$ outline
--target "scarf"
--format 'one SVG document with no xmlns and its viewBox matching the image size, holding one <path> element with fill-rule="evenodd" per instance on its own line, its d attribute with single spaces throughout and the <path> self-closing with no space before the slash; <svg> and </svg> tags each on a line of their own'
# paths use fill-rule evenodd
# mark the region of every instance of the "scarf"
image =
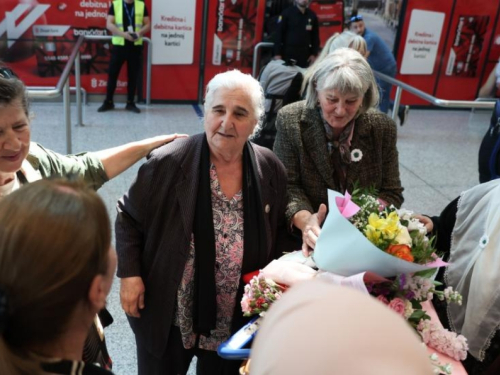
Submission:
<svg viewBox="0 0 500 375">
<path fill-rule="evenodd" d="M 193 332 L 210 337 L 210 331 L 216 328 L 217 307 L 215 277 L 216 251 L 212 206 L 212 194 L 210 184 L 210 152 L 206 136 L 202 144 L 198 190 L 193 227 L 195 250 L 194 294 L 193 299 Z M 251 145 L 248 141 L 243 148 L 243 180 L 244 232 L 244 250 L 242 268 L 242 274 L 254 271 L 265 265 L 268 259 L 268 248 L 260 184 L 254 151 Z M 240 282 L 237 298 L 241 299 L 244 284 Z M 235 307 L 239 308 L 238 302 Z"/>
<path fill-rule="evenodd" d="M 489 347 L 491 338 L 499 328 L 500 314 L 500 180 L 493 181 L 479 185 L 463 193 L 459 200 L 455 225 L 453 229 L 449 262 L 445 275 L 446 285 L 451 286 L 463 296 L 462 307 L 455 304 L 448 304 L 448 317 L 453 330 L 464 335 L 468 340 L 470 354 L 480 361 L 484 360 L 485 352 Z"/>
<path fill-rule="evenodd" d="M 355 120 L 351 120 L 342 130 L 337 141 L 335 140 L 332 128 L 324 118 L 320 106 L 318 110 L 322 119 L 326 134 L 328 148 L 334 169 L 334 174 L 333 176 L 339 192 L 344 193 L 347 187 L 346 184 L 347 167 L 351 162 L 350 145 L 353 133 Z"/>
</svg>

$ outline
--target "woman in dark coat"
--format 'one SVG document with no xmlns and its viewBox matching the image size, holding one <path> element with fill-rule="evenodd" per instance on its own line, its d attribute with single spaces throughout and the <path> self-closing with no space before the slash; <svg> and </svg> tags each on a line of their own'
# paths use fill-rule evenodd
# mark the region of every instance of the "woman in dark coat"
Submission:
<svg viewBox="0 0 500 375">
<path fill-rule="evenodd" d="M 271 151 L 248 142 L 249 137 L 255 132 L 263 112 L 263 94 L 258 82 L 250 76 L 235 70 L 215 76 L 208 84 L 205 102 L 204 132 L 184 140 L 178 140 L 153 152 L 147 163 L 142 166 L 136 179 L 129 191 L 119 202 L 116 226 L 117 249 L 119 261 L 118 275 L 121 279 L 121 301 L 136 337 L 139 375 L 185 374 L 194 355 L 198 358 L 197 364 L 198 374 L 238 374 L 238 361 L 223 361 L 217 354 L 217 347 L 244 324 L 240 304 L 243 288 L 242 275 L 262 268 L 282 251 L 278 237 L 284 227 L 284 214 L 286 202 L 286 177 L 284 167 Z"/>
<path fill-rule="evenodd" d="M 384 202 L 398 207 L 403 203 L 402 188 L 399 173 L 396 126 L 390 118 L 374 109 L 378 101 L 378 91 L 372 70 L 362 55 L 350 48 L 341 48 L 332 53 L 319 63 L 312 75 L 308 88 L 305 101 L 295 103 L 285 107 L 278 113 L 276 124 L 277 132 L 274 150 L 287 169 L 289 198 L 286 214 L 288 222 L 302 232 L 302 247 L 305 252 L 315 247 L 316 239 L 320 232 L 320 225 L 325 215 L 328 189 L 341 192 L 352 191 L 355 184 L 363 188 L 374 187 L 379 193 L 379 198 Z"/>
</svg>

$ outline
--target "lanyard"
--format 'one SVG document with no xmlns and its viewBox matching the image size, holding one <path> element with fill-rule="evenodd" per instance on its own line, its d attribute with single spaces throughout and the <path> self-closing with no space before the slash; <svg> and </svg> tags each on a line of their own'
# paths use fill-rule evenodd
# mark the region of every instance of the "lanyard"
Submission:
<svg viewBox="0 0 500 375">
<path fill-rule="evenodd" d="M 124 3 L 125 11 L 126 11 L 129 21 L 129 25 L 133 27 L 134 26 L 133 19 L 134 14 L 135 10 L 135 7 L 132 8 L 132 14 L 130 14 L 129 9 L 125 2 Z M 133 2 L 132 4 L 134 4 Z"/>
</svg>

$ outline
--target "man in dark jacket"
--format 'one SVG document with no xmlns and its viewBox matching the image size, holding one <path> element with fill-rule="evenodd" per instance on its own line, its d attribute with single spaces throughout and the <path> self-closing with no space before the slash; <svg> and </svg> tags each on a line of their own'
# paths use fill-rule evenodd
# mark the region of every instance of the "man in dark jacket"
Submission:
<svg viewBox="0 0 500 375">
<path fill-rule="evenodd" d="M 284 10 L 278 20 L 278 27 L 275 36 L 275 59 L 282 59 L 286 61 L 292 59 L 297 61 L 296 65 L 306 68 L 314 61 L 319 51 L 320 44 L 318 19 L 315 13 L 308 8 L 309 0 L 294 0 L 294 6 Z"/>
</svg>

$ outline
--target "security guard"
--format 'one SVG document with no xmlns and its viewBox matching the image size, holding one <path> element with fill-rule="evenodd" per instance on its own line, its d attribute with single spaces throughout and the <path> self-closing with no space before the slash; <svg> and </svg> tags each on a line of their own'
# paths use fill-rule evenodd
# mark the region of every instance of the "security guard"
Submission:
<svg viewBox="0 0 500 375">
<path fill-rule="evenodd" d="M 309 0 L 295 0 L 294 6 L 284 10 L 278 20 L 278 25 L 275 36 L 275 59 L 282 59 L 286 61 L 290 59 L 296 60 L 296 65 L 306 68 L 314 61 L 319 51 L 320 44 L 318 19 L 315 13 L 308 8 Z"/>
<path fill-rule="evenodd" d="M 128 80 L 126 109 L 136 113 L 140 113 L 140 109 L 135 105 L 134 100 L 137 84 L 137 79 L 140 72 L 142 52 L 143 37 L 150 29 L 150 20 L 148 11 L 143 1 L 137 0 L 115 0 L 111 5 L 108 14 L 106 27 L 113 34 L 111 55 L 108 78 L 106 99 L 97 112 L 102 112 L 114 109 L 113 95 L 116 88 L 118 77 L 122 66 L 125 61 L 127 62 L 127 75 Z"/>
</svg>

